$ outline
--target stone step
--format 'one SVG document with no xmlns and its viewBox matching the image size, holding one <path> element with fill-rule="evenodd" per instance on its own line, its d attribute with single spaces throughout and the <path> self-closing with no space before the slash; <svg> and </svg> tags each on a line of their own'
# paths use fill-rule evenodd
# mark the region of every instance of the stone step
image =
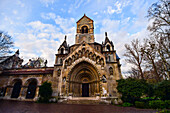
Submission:
<svg viewBox="0 0 170 113">
<path fill-rule="evenodd" d="M 66 100 L 61 103 L 70 104 L 109 104 L 107 102 L 99 100 Z"/>
</svg>

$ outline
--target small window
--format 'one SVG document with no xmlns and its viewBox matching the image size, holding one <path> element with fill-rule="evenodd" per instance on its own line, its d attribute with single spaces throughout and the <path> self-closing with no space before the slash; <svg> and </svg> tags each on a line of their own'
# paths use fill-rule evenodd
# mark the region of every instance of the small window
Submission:
<svg viewBox="0 0 170 113">
<path fill-rule="evenodd" d="M 62 64 L 63 60 L 62 62 L 62 57 L 60 60 L 60 64 Z"/>
<path fill-rule="evenodd" d="M 108 56 L 108 60 L 110 63 L 110 56 Z"/>
<path fill-rule="evenodd" d="M 110 51 L 110 45 L 107 45 L 107 51 Z"/>
<path fill-rule="evenodd" d="M 61 54 L 64 54 L 64 48 L 61 48 Z"/>
</svg>

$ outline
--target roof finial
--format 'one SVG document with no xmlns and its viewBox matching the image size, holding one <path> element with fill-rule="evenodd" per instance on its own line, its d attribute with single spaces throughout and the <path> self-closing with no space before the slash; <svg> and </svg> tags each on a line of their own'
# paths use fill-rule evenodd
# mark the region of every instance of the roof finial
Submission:
<svg viewBox="0 0 170 113">
<path fill-rule="evenodd" d="M 67 37 L 65 34 L 65 42 Z"/>
<path fill-rule="evenodd" d="M 107 37 L 107 32 L 105 32 L 105 36 Z"/>
<path fill-rule="evenodd" d="M 85 16 L 86 16 L 85 12 L 84 15 Z"/>
</svg>

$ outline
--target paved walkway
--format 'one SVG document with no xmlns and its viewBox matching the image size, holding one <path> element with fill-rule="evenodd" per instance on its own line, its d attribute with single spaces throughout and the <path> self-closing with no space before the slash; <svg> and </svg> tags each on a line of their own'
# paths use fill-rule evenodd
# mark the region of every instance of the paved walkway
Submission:
<svg viewBox="0 0 170 113">
<path fill-rule="evenodd" d="M 155 110 L 147 109 L 139 109 L 131 107 L 121 107 L 110 105 L 87 105 L 65 104 L 58 104 L 54 103 L 46 104 L 30 102 L 11 101 L 4 100 L 0 100 L 0 113 L 156 113 L 156 111 Z"/>
</svg>

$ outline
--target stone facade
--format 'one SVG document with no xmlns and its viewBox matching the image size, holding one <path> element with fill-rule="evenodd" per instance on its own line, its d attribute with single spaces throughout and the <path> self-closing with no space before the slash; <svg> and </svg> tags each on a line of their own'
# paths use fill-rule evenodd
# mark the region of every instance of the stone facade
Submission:
<svg viewBox="0 0 170 113">
<path fill-rule="evenodd" d="M 64 41 L 60 46 L 56 55 L 54 67 L 45 67 L 25 66 L 28 68 L 2 69 L 0 75 L 0 81 L 1 95 L 5 99 L 29 100 L 29 99 L 36 100 L 38 96 L 38 88 L 44 81 L 48 81 L 52 83 L 53 92 L 53 96 L 58 97 L 59 95 L 61 99 L 67 99 L 87 97 L 100 99 L 105 98 L 119 98 L 120 96 L 118 93 L 116 88 L 117 86 L 116 80 L 122 78 L 120 66 L 121 66 L 119 61 L 120 59 L 116 53 L 113 43 L 109 39 L 106 32 L 105 35 L 105 40 L 102 44 L 95 42 L 94 35 L 94 27 L 93 20 L 88 17 L 85 14 L 81 19 L 77 21 L 77 32 L 75 38 L 75 44 L 70 46 L 68 45 L 66 39 L 66 35 Z"/>
<path fill-rule="evenodd" d="M 95 97 L 93 98 L 100 97 L 114 97 L 118 99 L 119 95 L 116 88 L 117 85 L 116 80 L 122 78 L 120 67 L 119 58 L 114 49 L 114 45 L 113 45 L 112 41 L 110 41 L 107 35 L 107 33 L 105 33 L 105 39 L 104 43 L 100 44 L 94 41 L 94 29 L 93 20 L 88 17 L 85 14 L 81 19 L 77 21 L 77 33 L 75 39 L 75 44 L 71 46 L 67 46 L 66 36 L 64 41 L 58 50 L 58 54 L 56 54 L 56 58 L 54 68 L 53 77 L 55 78 L 53 82 L 53 96 L 59 96 L 64 98 L 85 97 Z"/>
</svg>

